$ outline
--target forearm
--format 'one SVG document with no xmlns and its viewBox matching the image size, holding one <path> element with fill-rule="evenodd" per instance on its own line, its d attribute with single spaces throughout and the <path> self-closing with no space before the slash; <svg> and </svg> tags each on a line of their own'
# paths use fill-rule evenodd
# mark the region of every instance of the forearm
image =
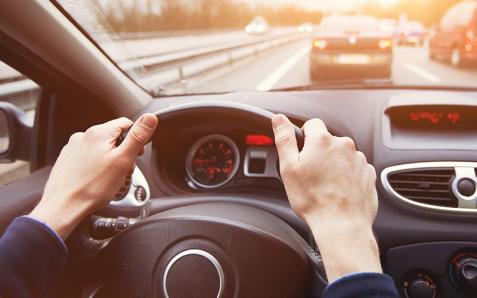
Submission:
<svg viewBox="0 0 477 298">
<path fill-rule="evenodd" d="M 63 269 L 65 265 L 67 256 L 67 250 L 65 245 L 61 239 L 47 226 L 40 222 L 28 217 L 19 217 L 14 220 L 0 239 L 0 297 L 45 297 L 51 289 L 52 285 Z"/>
<path fill-rule="evenodd" d="M 360 272 L 367 272 L 382 273 L 378 246 L 372 231 L 371 227 L 361 227 L 349 225 L 326 227 L 320 226 L 317 221 L 309 220 L 308 223 L 312 231 L 324 262 L 328 280 L 330 283 L 339 278 L 348 274 Z"/>
</svg>

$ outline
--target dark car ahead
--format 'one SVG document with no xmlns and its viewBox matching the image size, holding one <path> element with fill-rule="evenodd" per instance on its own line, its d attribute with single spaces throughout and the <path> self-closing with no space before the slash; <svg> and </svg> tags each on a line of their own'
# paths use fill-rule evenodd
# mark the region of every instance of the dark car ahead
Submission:
<svg viewBox="0 0 477 298">
<path fill-rule="evenodd" d="M 430 39 L 429 56 L 432 59 L 441 60 L 450 62 L 453 66 L 458 67 L 467 65 L 477 61 L 477 1 L 463 1 L 451 7 L 441 20 L 440 24 Z"/>
<path fill-rule="evenodd" d="M 313 40 L 312 48 L 310 56 L 310 76 L 312 80 L 325 80 L 339 78 L 343 78 L 343 76 L 359 76 L 359 78 L 390 78 L 392 68 L 393 44 L 392 37 L 385 33 L 379 29 L 379 22 L 377 18 L 366 16 L 332 16 L 326 18 L 321 22 L 318 32 Z"/>
</svg>

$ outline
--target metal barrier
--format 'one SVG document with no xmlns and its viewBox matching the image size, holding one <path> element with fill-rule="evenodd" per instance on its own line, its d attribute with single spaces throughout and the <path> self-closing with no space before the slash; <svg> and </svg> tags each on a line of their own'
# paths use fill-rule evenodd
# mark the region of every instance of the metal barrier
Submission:
<svg viewBox="0 0 477 298">
<path fill-rule="evenodd" d="M 147 88 L 156 89 L 160 88 L 165 85 L 180 81 L 190 77 L 215 68 L 230 64 L 242 59 L 253 56 L 265 51 L 292 43 L 302 39 L 309 38 L 309 34 L 305 34 L 296 32 L 292 32 L 266 37 L 238 44 L 226 45 L 216 45 L 195 50 L 194 49 L 186 50 L 171 54 L 166 54 L 156 55 L 118 62 L 119 66 L 127 72 L 135 72 L 139 78 L 139 82 Z M 0 100 L 7 100 L 14 103 L 19 104 L 22 108 L 27 109 L 26 105 L 30 105 L 30 101 L 26 100 L 24 96 L 38 91 L 39 86 L 30 80 L 26 79 L 18 80 L 7 80 L 0 82 Z"/>
</svg>

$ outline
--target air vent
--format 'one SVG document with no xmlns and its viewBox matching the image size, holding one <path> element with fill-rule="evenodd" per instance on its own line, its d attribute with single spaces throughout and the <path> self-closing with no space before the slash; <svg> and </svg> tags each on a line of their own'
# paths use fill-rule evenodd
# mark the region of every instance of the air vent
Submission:
<svg viewBox="0 0 477 298">
<path fill-rule="evenodd" d="M 453 196 L 451 188 L 452 181 L 455 176 L 455 172 L 454 168 L 443 169 L 439 169 L 409 169 L 396 172 L 389 174 L 387 178 L 390 185 L 394 191 L 405 198 L 419 203 L 444 207 L 458 207 L 458 200 Z"/>
</svg>

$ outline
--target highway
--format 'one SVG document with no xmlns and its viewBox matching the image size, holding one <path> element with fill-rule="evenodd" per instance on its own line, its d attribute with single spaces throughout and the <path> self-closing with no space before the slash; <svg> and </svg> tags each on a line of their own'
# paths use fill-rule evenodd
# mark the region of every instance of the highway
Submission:
<svg viewBox="0 0 477 298">
<path fill-rule="evenodd" d="M 227 63 L 227 56 L 207 57 L 194 65 L 186 64 L 180 68 L 162 70 L 140 74 L 143 85 L 165 88 L 164 94 L 231 91 L 244 90 L 267 90 L 314 84 L 309 79 L 309 57 L 311 38 L 303 37 L 298 41 L 293 41 L 272 49 L 253 54 L 253 48 L 245 49 L 243 57 L 232 63 Z M 112 40 L 100 42 L 108 54 L 124 68 L 151 63 L 167 63 L 176 59 L 182 59 L 209 51 L 255 42 L 287 34 L 298 35 L 295 28 L 276 28 L 264 36 L 249 35 L 241 30 L 224 31 L 196 34 L 192 33 L 176 36 L 162 36 L 142 39 Z M 429 60 L 426 48 L 402 47 L 394 47 L 392 82 L 399 85 L 432 85 L 477 86 L 477 68 L 453 68 L 449 64 Z M 7 82 L 10 78 L 19 76 L 13 70 L 0 63 L 0 82 Z M 24 86 L 25 82 L 10 83 L 9 87 Z M 0 87 L 0 101 L 4 90 L 9 90 L 6 85 Z M 232 57 L 234 53 L 228 55 Z"/>
<path fill-rule="evenodd" d="M 311 40 L 303 40 L 270 52 L 265 53 L 239 66 L 215 76 L 211 74 L 207 80 L 197 81 L 189 84 L 190 92 L 217 92 L 231 90 L 267 90 L 309 85 L 314 83 L 309 78 L 309 56 L 311 45 Z M 447 63 L 429 60 L 426 48 L 406 47 L 395 47 L 391 82 L 398 85 L 437 85 L 477 87 L 477 67 L 454 68 Z"/>
</svg>

